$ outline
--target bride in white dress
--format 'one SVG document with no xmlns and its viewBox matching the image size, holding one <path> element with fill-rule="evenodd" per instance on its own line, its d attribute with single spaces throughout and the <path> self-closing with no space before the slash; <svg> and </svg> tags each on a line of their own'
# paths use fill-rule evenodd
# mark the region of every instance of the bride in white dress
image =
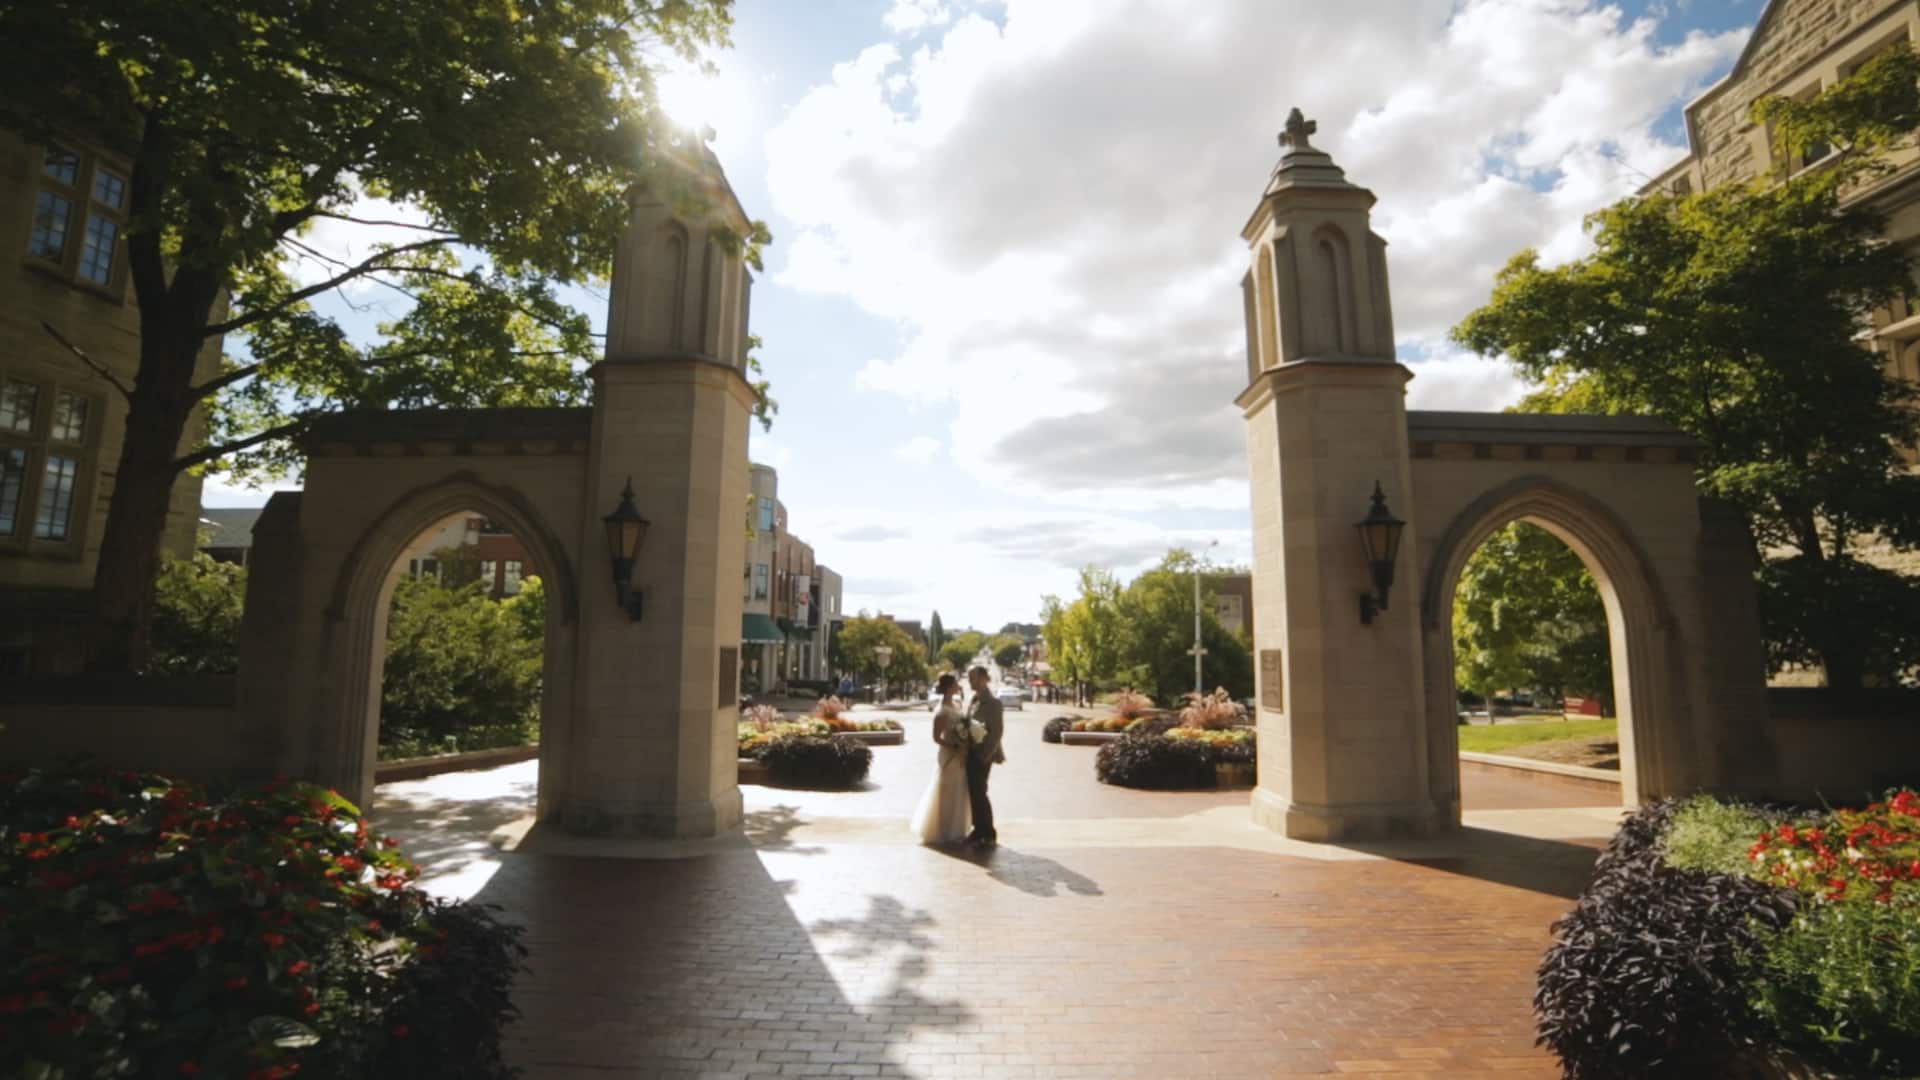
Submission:
<svg viewBox="0 0 1920 1080">
<path fill-rule="evenodd" d="M 955 675 L 948 673 L 941 676 L 936 687 L 941 699 L 933 718 L 933 738 L 939 748 L 936 771 L 912 818 L 911 829 L 923 844 L 956 844 L 963 841 L 971 829 L 971 815 L 966 776 L 967 732 L 968 719 L 958 704 L 960 683 Z"/>
</svg>

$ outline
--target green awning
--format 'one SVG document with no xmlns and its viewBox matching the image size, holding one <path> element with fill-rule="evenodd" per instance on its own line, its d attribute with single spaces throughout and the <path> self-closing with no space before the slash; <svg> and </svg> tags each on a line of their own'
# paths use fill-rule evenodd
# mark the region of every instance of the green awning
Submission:
<svg viewBox="0 0 1920 1080">
<path fill-rule="evenodd" d="M 743 613 L 742 644 L 777 644 L 784 640 L 785 636 L 767 614 Z"/>
</svg>

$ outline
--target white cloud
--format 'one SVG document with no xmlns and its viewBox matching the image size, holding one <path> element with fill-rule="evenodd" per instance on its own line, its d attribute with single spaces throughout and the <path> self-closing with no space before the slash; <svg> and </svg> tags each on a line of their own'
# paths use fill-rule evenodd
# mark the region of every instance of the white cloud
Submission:
<svg viewBox="0 0 1920 1080">
<path fill-rule="evenodd" d="M 285 269 L 302 286 L 329 280 L 351 265 L 367 259 L 380 245 L 395 245 L 417 241 L 427 235 L 407 226 L 426 226 L 431 220 L 425 209 L 359 193 L 351 205 L 339 211 L 343 218 L 316 217 L 297 239 L 300 247 L 291 248 Z M 371 278 L 362 277 L 341 287 L 348 295 L 357 297 L 378 291 L 395 298 Z"/>
<path fill-rule="evenodd" d="M 1036 617 L 1042 595 L 1072 593 L 1078 568 L 1091 564 L 1113 569 L 1125 580 L 1157 562 L 1170 547 L 1204 550 L 1210 541 L 1220 541 L 1210 554 L 1216 563 L 1251 563 L 1251 531 L 1244 525 L 1220 528 L 1167 528 L 1135 516 L 1113 513 L 1002 509 L 984 517 L 967 514 L 911 514 L 864 506 L 836 508 L 836 530 L 829 538 L 814 541 L 817 559 L 843 573 L 845 610 L 885 611 L 902 617 L 925 618 L 936 608 L 950 627 L 974 624 L 986 628 Z"/>
<path fill-rule="evenodd" d="M 1294 103 L 1321 123 L 1316 142 L 1379 197 L 1373 224 L 1388 241 L 1398 342 L 1415 356 L 1415 407 L 1499 408 L 1519 396 L 1520 384 L 1498 363 L 1462 355 L 1444 342 L 1447 329 L 1486 297 L 1497 268 L 1524 246 L 1557 261 L 1585 251 L 1580 218 L 1661 170 L 1684 150 L 1654 136 L 1655 122 L 1729 63 L 1744 35 L 1693 35 L 1672 46 L 1656 43 L 1653 24 L 1586 0 L 1396 0 L 1330 6 L 1310 1 L 1196 5 L 1180 0 L 1009 0 L 999 22 L 965 10 L 931 33 L 942 4 L 901 2 L 887 25 L 928 31 L 919 45 L 872 44 L 804 95 L 767 138 L 768 185 L 775 209 L 791 221 L 772 276 L 784 288 L 845 298 L 902 330 L 902 346 L 869 362 L 857 384 L 950 413 L 949 454 L 986 485 L 1060 505 L 1137 510 L 1245 506 L 1243 428 L 1231 401 L 1245 380 L 1238 280 L 1247 258 L 1237 234 L 1279 152 L 1272 135 Z"/>
<path fill-rule="evenodd" d="M 896 458 L 909 464 L 924 465 L 934 460 L 941 450 L 941 441 L 929 436 L 918 436 L 898 446 L 894 452 Z"/>
<path fill-rule="evenodd" d="M 910 34 L 934 26 L 940 26 L 949 23 L 952 17 L 951 9 L 939 0 L 895 0 L 894 4 L 883 16 L 882 21 L 891 30 L 900 34 Z"/>
</svg>

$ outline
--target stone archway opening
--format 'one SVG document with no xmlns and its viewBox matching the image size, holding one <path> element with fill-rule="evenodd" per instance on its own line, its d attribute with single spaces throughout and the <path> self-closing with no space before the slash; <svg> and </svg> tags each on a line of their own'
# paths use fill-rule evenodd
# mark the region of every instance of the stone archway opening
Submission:
<svg viewBox="0 0 1920 1080">
<path fill-rule="evenodd" d="M 548 614 L 544 570 L 512 530 L 476 511 L 460 511 L 443 518 L 415 537 L 387 574 L 384 629 L 373 634 L 382 695 L 373 720 L 381 762 L 441 755 L 513 750 L 538 744 Z"/>
<path fill-rule="evenodd" d="M 538 733 L 533 800 L 545 808 L 565 759 L 570 727 L 565 703 L 570 680 L 576 588 L 572 563 L 537 509 L 519 491 L 458 474 L 399 495 L 356 539 L 335 583 L 331 602 L 344 692 L 339 716 L 327 736 L 332 759 L 356 766 L 361 800 L 369 801 L 382 756 L 482 749 Z"/>
<path fill-rule="evenodd" d="M 1490 527 L 1469 551 L 1440 601 L 1450 621 L 1443 654 L 1432 659 L 1450 681 L 1459 716 L 1455 729 L 1461 754 L 1457 761 L 1467 810 L 1481 808 L 1476 802 L 1549 805 L 1559 798 L 1585 805 L 1606 799 L 1625 802 L 1618 780 L 1635 772 L 1631 721 L 1622 722 L 1623 708 L 1630 712 L 1631 659 L 1622 648 L 1631 631 L 1615 636 L 1612 628 L 1623 623 L 1618 588 L 1573 533 L 1544 518 L 1522 514 Z M 1610 792 L 1590 775 L 1611 772 L 1616 786 Z M 1507 760 L 1498 763 L 1482 760 L 1482 754 Z M 1467 783 L 1469 771 L 1481 784 Z"/>
</svg>

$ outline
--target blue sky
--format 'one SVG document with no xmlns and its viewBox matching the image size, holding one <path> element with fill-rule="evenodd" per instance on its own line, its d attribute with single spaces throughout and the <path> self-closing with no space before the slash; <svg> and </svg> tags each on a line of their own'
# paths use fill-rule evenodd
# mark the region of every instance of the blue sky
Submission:
<svg viewBox="0 0 1920 1080">
<path fill-rule="evenodd" d="M 1296 104 L 1321 124 L 1315 141 L 1380 198 L 1373 225 L 1388 240 L 1399 351 L 1415 372 L 1412 407 L 1501 408 L 1521 389 L 1499 363 L 1459 354 L 1444 331 L 1485 297 L 1495 269 L 1522 246 L 1561 260 L 1582 252 L 1581 219 L 1682 154 L 1679 107 L 1726 71 L 1760 9 L 1759 0 L 1670 0 L 1610 6 L 1575 0 L 1217 0 L 740 0 L 732 49 L 716 57 L 718 79 L 671 78 L 666 103 L 681 118 L 715 125 L 715 148 L 743 204 L 774 232 L 751 314 L 781 412 L 770 434 L 754 433 L 754 459 L 777 466 L 793 529 L 846 578 L 847 606 L 988 628 L 1035 617 L 1042 593 L 1070 591 L 1075 567 L 1093 562 L 1131 574 L 1175 543 L 1248 559 L 1243 426 L 1230 401 L 1244 379 L 1237 281 L 1246 259 L 1237 234 L 1279 152 L 1273 135 Z M 329 307 L 363 335 L 395 300 L 363 292 Z M 208 505 L 256 505 L 266 494 L 208 483 Z M 574 301 L 601 319 L 605 301 L 584 291 Z"/>
</svg>

